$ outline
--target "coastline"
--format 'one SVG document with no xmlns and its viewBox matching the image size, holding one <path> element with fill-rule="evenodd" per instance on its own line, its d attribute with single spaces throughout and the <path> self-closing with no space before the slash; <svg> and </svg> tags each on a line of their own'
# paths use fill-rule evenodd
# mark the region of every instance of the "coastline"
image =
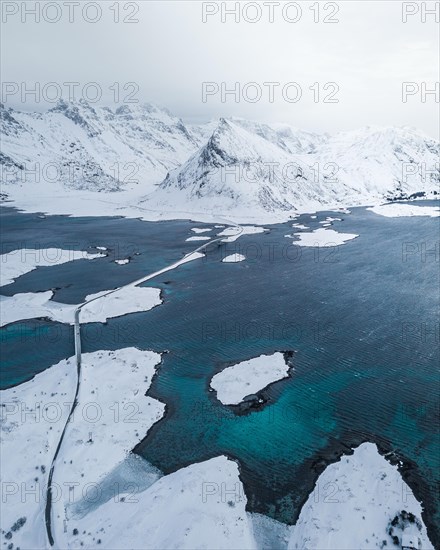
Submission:
<svg viewBox="0 0 440 550">
<path fill-rule="evenodd" d="M 417 491 L 413 488 L 414 478 L 414 471 L 412 471 L 411 465 L 412 464 L 407 461 L 406 461 L 409 465 L 407 466 L 405 462 L 403 460 L 403 464 L 398 466 L 402 467 L 402 472 L 405 471 L 405 475 L 407 475 L 408 479 L 411 479 L 411 483 L 410 487 L 414 492 L 415 495 Z M 432 530 L 435 526 L 435 522 L 432 522 L 434 526 L 429 527 L 428 523 L 425 518 L 426 514 L 426 510 L 429 506 L 430 499 L 427 499 L 428 505 L 427 507 L 425 503 L 424 502 L 425 510 L 423 515 L 423 519 L 428 528 L 428 531 Z M 384 447 L 384 448 L 383 452 L 386 454 L 390 451 L 386 451 L 386 448 L 392 449 L 389 443 L 387 443 Z M 364 439 L 361 438 L 363 442 L 368 441 L 373 441 L 375 437 L 371 437 L 371 433 L 368 438 Z M 316 460 L 318 461 L 315 467 L 319 470 L 322 466 L 319 459 Z M 353 434 L 353 439 L 360 437 L 360 434 Z M 423 478 L 420 476 L 421 485 L 423 486 Z M 333 457 L 333 462 L 328 462 L 327 465 L 332 463 L 336 460 Z M 265 389 L 270 392 L 270 388 L 266 387 Z M 421 500 L 417 497 L 419 501 L 423 502 L 423 500 Z M 374 442 L 378 445 L 378 449 L 379 447 L 378 442 Z M 350 454 L 346 452 L 342 454 Z M 416 471 L 416 479 L 418 474 Z M 425 488 L 429 493 L 429 491 L 425 486 Z M 392 456 L 389 461 L 391 462 Z M 165 414 L 166 416 L 167 412 L 166 410 Z M 386 457 L 388 461 L 388 459 L 390 457 Z M 420 491 L 421 493 L 422 489 L 421 487 Z M 353 450 L 352 448 L 351 446 L 351 450 Z M 323 460 L 325 461 L 325 457 Z M 432 539 L 432 535 L 430 535 L 431 537 Z M 282 382 L 281 380 L 280 383 Z M 321 472 L 323 471 L 322 469 Z"/>
<path fill-rule="evenodd" d="M 271 213 L 258 208 L 253 215 L 249 215 L 249 210 L 222 212 L 218 209 L 208 208 L 201 212 L 205 204 L 201 203 L 198 210 L 180 210 L 178 205 L 173 209 L 166 211 L 152 208 L 148 208 L 148 203 L 143 206 L 137 206 L 142 203 L 143 195 L 135 195 L 129 191 L 123 191 L 104 194 L 99 192 L 85 191 L 70 191 L 63 189 L 57 189 L 55 195 L 51 194 L 24 198 L 19 192 L 21 187 L 16 188 L 9 186 L 8 190 L 13 189 L 9 196 L 0 201 L 0 205 L 10 206 L 26 213 L 37 213 L 47 215 L 63 215 L 71 217 L 112 217 L 133 218 L 149 222 L 182 220 L 186 220 L 196 223 L 225 223 L 225 218 L 237 224 L 269 225 L 292 221 L 303 214 L 312 214 L 322 212 L 344 213 L 347 209 L 359 207 L 376 208 L 382 205 L 395 204 L 409 202 L 422 204 L 426 201 L 439 200 L 439 195 L 389 200 L 382 197 L 345 202 L 324 204 L 315 202 L 300 207 L 295 210 L 281 211 Z M 113 194 L 119 198 L 119 203 L 102 198 Z M 60 196 L 60 191 L 67 194 Z"/>
</svg>

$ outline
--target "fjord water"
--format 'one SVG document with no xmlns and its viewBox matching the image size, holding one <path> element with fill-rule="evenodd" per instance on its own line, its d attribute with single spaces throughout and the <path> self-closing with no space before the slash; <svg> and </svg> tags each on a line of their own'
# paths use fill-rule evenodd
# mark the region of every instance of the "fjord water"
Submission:
<svg viewBox="0 0 440 550">
<path fill-rule="evenodd" d="M 338 248 L 297 248 L 285 235 L 295 232 L 290 223 L 271 226 L 268 233 L 241 237 L 238 241 L 209 251 L 205 259 L 188 263 L 148 284 L 162 288 L 164 303 L 150 311 L 138 313 L 83 327 L 83 352 L 132 346 L 166 353 L 148 395 L 167 403 L 166 415 L 135 450 L 165 473 L 223 453 L 238 460 L 250 509 L 292 524 L 325 464 L 362 441 L 371 441 L 403 461 L 402 474 L 427 510 L 425 518 L 433 544 L 439 541 L 440 512 L 437 498 L 440 467 L 439 422 L 439 218 L 385 218 L 358 207 L 333 226 L 336 231 L 360 234 L 357 238 Z M 116 218 L 73 218 L 54 216 L 43 218 L 4 207 L 2 214 L 3 239 L 9 248 L 56 246 L 65 248 L 67 242 L 82 250 L 91 245 L 109 247 L 109 258 L 74 262 L 35 270 L 2 289 L 3 295 L 54 289 L 57 302 L 77 303 L 86 295 L 121 285 L 175 261 L 198 243 L 185 242 L 192 228 L 204 225 L 185 221 L 152 223 Z M 73 353 L 72 328 L 42 320 L 31 320 L 2 329 L 2 388 L 19 383 Z M 295 350 L 292 376 L 265 391 L 266 405 L 242 416 L 221 404 L 209 390 L 209 379 L 226 365 L 267 353 Z M 306 214 L 295 220 L 313 229 L 330 213 L 320 213 L 315 220 Z M 246 254 L 247 260 L 238 264 L 221 263 L 221 258 L 236 251 Z M 337 486 L 325 489 L 319 497 L 337 499 Z M 116 257 L 132 256 L 131 262 L 123 267 L 113 263 Z"/>
</svg>

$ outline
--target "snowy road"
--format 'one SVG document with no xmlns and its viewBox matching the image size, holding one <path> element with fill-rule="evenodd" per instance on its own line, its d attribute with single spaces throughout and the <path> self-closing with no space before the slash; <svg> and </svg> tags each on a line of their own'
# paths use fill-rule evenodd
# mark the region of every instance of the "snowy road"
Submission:
<svg viewBox="0 0 440 550">
<path fill-rule="evenodd" d="M 81 342 L 80 315 L 82 308 L 94 301 L 104 299 L 108 296 L 116 292 L 129 287 L 133 287 L 150 280 L 162 274 L 172 270 L 185 263 L 199 258 L 203 256 L 203 251 L 209 246 L 215 243 L 227 241 L 230 237 L 220 236 L 205 243 L 186 255 L 181 259 L 160 270 L 156 271 L 130 283 L 112 290 L 83 303 L 75 310 L 74 336 L 77 378 L 75 394 L 72 405 L 53 457 L 48 479 L 45 515 L 46 530 L 48 539 L 51 546 L 55 543 L 52 531 L 52 487 L 53 479 L 56 463 L 66 430 L 68 424 L 76 408 L 81 381 Z M 237 238 L 243 233 L 243 228 L 239 225 L 231 221 L 223 220 L 226 224 L 234 227 L 238 230 L 232 237 Z"/>
</svg>

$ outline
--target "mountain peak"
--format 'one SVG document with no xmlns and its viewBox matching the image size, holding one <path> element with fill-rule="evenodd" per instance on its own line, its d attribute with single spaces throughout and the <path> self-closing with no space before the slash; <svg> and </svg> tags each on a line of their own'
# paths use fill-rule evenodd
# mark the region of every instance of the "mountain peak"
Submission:
<svg viewBox="0 0 440 550">
<path fill-rule="evenodd" d="M 406 198 L 416 195 L 436 196 L 439 184 L 438 161 L 439 143 L 410 127 L 391 128 L 369 127 L 339 133 L 333 136 L 314 134 L 285 125 L 222 117 L 203 126 L 186 125 L 167 110 L 150 103 L 122 104 L 111 107 L 99 107 L 84 100 L 74 101 L 60 100 L 56 106 L 43 113 L 15 111 L 0 105 L 3 156 L 0 164 L 19 166 L 32 161 L 57 162 L 64 169 L 86 174 L 71 186 L 76 188 L 108 191 L 130 186 L 145 185 L 140 195 L 153 191 L 158 203 L 172 207 L 179 201 L 187 210 L 218 209 L 224 212 L 237 210 L 275 213 L 305 206 L 317 208 L 324 205 L 347 204 L 364 204 L 387 198 Z M 115 160 L 140 167 L 134 177 L 122 169 L 118 176 L 114 176 Z M 427 176 L 422 179 L 421 166 L 426 166 Z M 405 165 L 411 165 L 408 174 L 404 173 Z M 64 178 L 60 185 L 71 185 Z"/>
<path fill-rule="evenodd" d="M 100 134 L 97 112 L 87 101 L 81 98 L 79 101 L 67 101 L 63 99 L 59 100 L 55 107 L 49 109 L 48 113 L 58 113 L 63 115 L 77 125 L 83 128 L 87 133 L 89 137 L 95 137 Z"/>
<path fill-rule="evenodd" d="M 66 100 L 61 97 L 53 108 L 49 109 L 49 112 L 63 112 L 76 109 L 77 110 L 87 110 L 92 112 L 96 114 L 94 107 L 86 100 L 83 97 L 78 100 Z"/>
</svg>

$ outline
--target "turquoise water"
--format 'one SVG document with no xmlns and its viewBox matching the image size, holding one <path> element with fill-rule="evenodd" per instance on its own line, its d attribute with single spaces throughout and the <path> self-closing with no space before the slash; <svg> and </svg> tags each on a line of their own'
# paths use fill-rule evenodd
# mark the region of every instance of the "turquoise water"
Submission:
<svg viewBox="0 0 440 550">
<path fill-rule="evenodd" d="M 225 453 L 238 461 L 250 508 L 292 524 L 324 466 L 352 446 L 367 440 L 376 442 L 383 451 L 393 451 L 404 463 L 402 474 L 426 508 L 426 518 L 432 541 L 439 541 L 440 514 L 438 504 L 440 448 L 438 431 L 439 409 L 439 256 L 424 253 L 439 245 L 439 218 L 383 218 L 359 207 L 333 225 L 335 230 L 359 234 L 358 238 L 336 249 L 296 249 L 284 235 L 293 233 L 289 223 L 272 226 L 269 233 L 242 237 L 237 244 L 249 259 L 239 264 L 223 264 L 220 259 L 235 251 L 235 243 L 211 250 L 204 261 L 191 262 L 149 284 L 162 288 L 164 303 L 151 311 L 109 320 L 106 325 L 89 325 L 84 336 L 84 352 L 133 346 L 167 352 L 149 393 L 167 404 L 167 413 L 136 450 L 165 473 L 189 464 Z M 2 290 L 7 294 L 56 288 L 56 300 L 74 303 L 90 293 L 120 285 L 175 260 L 195 246 L 183 240 L 191 235 L 190 228 L 202 225 L 184 221 L 153 224 L 133 220 L 51 217 L 42 220 L 4 208 L 4 239 L 10 242 L 27 242 L 38 234 L 40 243 L 74 240 L 81 249 L 87 244 L 131 249 L 138 253 L 127 266 L 117 266 L 111 259 L 75 262 L 32 272 Z M 265 394 L 268 403 L 260 409 L 241 416 L 217 401 L 214 394 L 208 391 L 210 378 L 226 365 L 273 351 L 295 351 L 292 376 L 270 387 Z M 72 352 L 71 330 L 56 323 L 33 320 L 3 328 L 2 387 L 22 382 Z M 326 216 L 324 212 L 315 221 L 304 215 L 298 221 L 315 229 Z M 36 335 L 40 336 L 40 345 L 35 346 Z"/>
</svg>

